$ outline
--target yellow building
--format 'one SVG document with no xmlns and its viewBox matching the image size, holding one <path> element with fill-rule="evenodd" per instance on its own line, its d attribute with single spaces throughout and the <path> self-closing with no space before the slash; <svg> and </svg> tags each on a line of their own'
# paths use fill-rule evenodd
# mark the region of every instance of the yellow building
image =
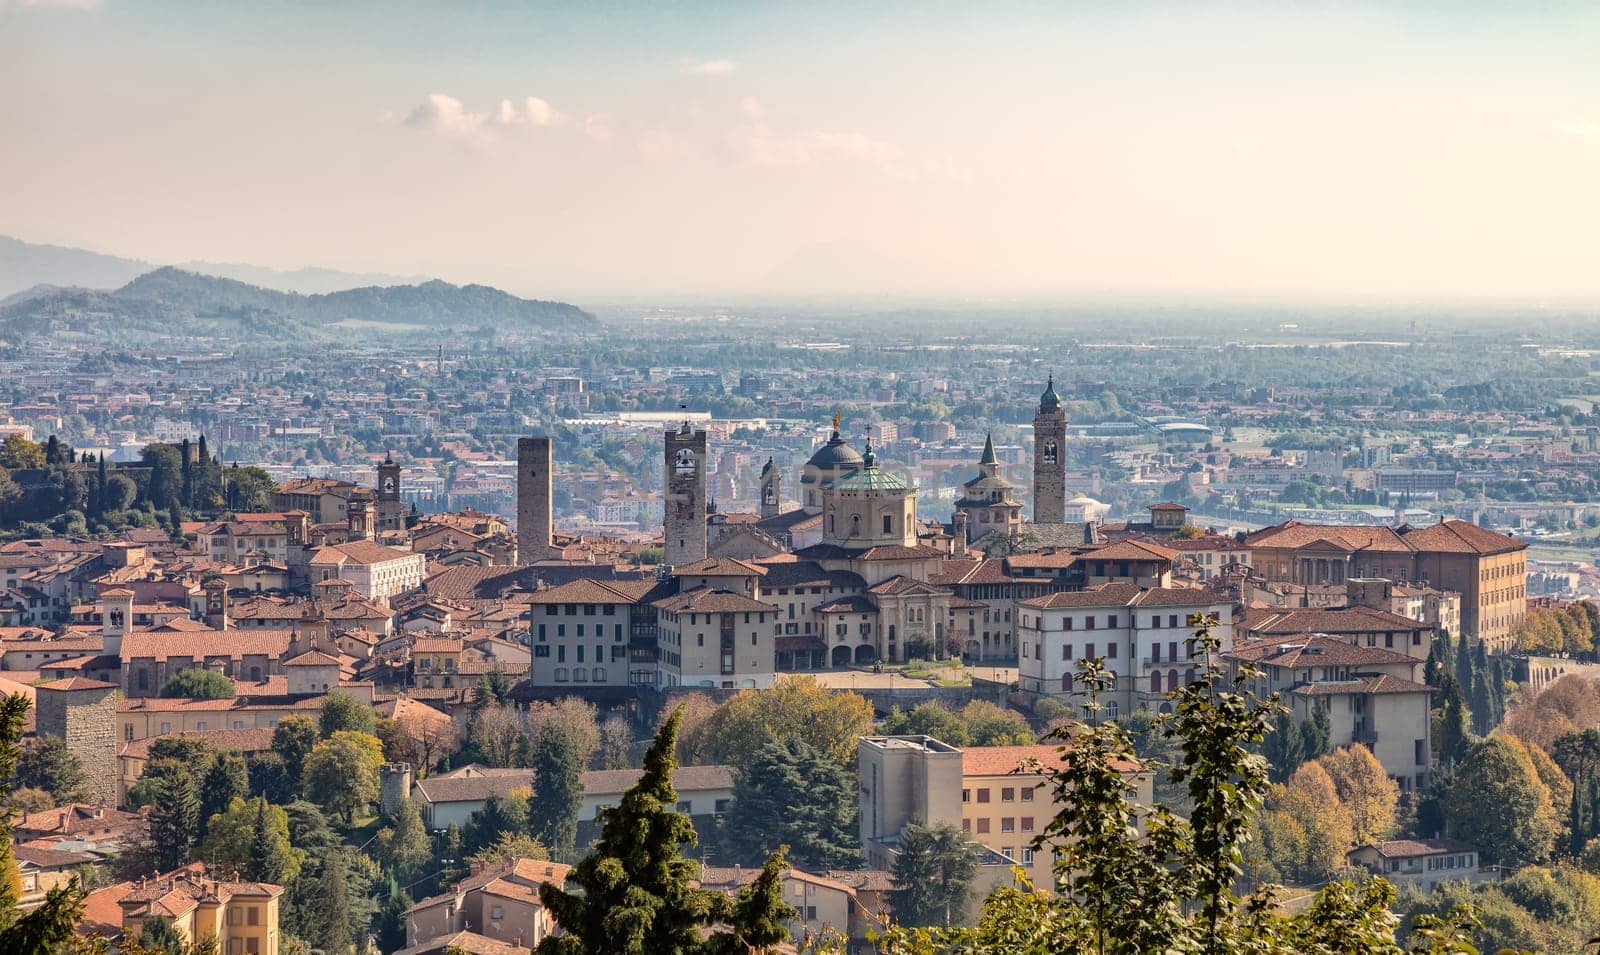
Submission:
<svg viewBox="0 0 1600 955">
<path fill-rule="evenodd" d="M 220 955 L 279 955 L 279 900 L 285 888 L 267 883 L 219 881 L 208 878 L 206 873 L 184 870 L 136 884 L 119 902 L 122 915 L 121 929 L 125 937 L 137 936 L 146 918 L 161 917 L 169 919 L 185 940 L 193 943 L 209 937 L 216 938 Z"/>
</svg>

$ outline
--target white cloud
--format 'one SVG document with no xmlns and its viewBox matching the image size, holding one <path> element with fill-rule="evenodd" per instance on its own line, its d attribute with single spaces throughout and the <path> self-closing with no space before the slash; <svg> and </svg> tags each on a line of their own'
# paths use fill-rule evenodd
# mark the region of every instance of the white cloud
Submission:
<svg viewBox="0 0 1600 955">
<path fill-rule="evenodd" d="M 755 96 L 746 96 L 741 100 L 740 107 L 741 111 L 747 116 L 752 118 L 759 119 L 764 116 L 765 112 L 763 105 Z"/>
<path fill-rule="evenodd" d="M 739 64 L 735 61 L 727 59 L 715 59 L 703 61 L 686 63 L 686 71 L 693 75 L 719 76 L 732 74 L 739 69 Z"/>
<path fill-rule="evenodd" d="M 566 115 L 556 110 L 546 101 L 538 97 L 530 96 L 525 99 L 525 114 L 532 125 L 546 127 L 564 125 L 567 119 Z"/>
<path fill-rule="evenodd" d="M 587 116 L 583 125 L 583 133 L 591 140 L 602 143 L 608 142 L 614 137 L 613 118 L 609 113 L 597 113 Z"/>
<path fill-rule="evenodd" d="M 1561 139 L 1592 147 L 1600 147 L 1600 122 L 1586 119 L 1569 119 L 1552 122 L 1549 127 L 1550 131 Z"/>
<path fill-rule="evenodd" d="M 477 133 L 489 119 L 485 114 L 468 111 L 458 98 L 442 93 L 432 93 L 424 101 L 403 118 L 404 125 L 432 130 L 440 133 L 469 135 Z"/>
<path fill-rule="evenodd" d="M 478 112 L 468 109 L 460 99 L 445 93 L 432 93 L 422 103 L 407 113 L 401 121 L 405 125 L 445 134 L 476 136 L 494 127 L 503 128 L 521 126 L 552 127 L 564 125 L 568 117 L 539 97 L 526 97 L 520 105 L 510 99 L 502 99 L 491 112 Z M 380 122 L 391 122 L 395 114 L 385 109 L 380 115 Z"/>
</svg>

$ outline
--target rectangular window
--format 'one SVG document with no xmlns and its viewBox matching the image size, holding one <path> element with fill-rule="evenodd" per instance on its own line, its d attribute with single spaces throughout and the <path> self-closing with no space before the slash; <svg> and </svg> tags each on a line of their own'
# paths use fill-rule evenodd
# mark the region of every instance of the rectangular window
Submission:
<svg viewBox="0 0 1600 955">
<path fill-rule="evenodd" d="M 1114 614 L 1108 617 L 1107 628 L 1115 629 L 1119 624 L 1119 616 Z"/>
<path fill-rule="evenodd" d="M 1014 802 L 1016 798 L 1016 791 L 1014 787 L 1003 787 L 1001 790 L 1001 802 Z"/>
<path fill-rule="evenodd" d="M 1020 794 L 1021 800 L 1025 802 L 1034 800 L 1034 787 L 1023 787 Z"/>
<path fill-rule="evenodd" d="M 1096 646 L 1093 642 L 1086 644 L 1085 653 L 1085 659 L 1093 659 L 1095 656 L 1095 650 Z"/>
<path fill-rule="evenodd" d="M 1020 822 L 1020 831 L 1025 833 L 1034 831 L 1034 817 L 1021 817 Z"/>
<path fill-rule="evenodd" d="M 1118 656 L 1118 644 L 1112 643 L 1107 646 L 1107 659 L 1116 659 Z"/>
<path fill-rule="evenodd" d="M 988 803 L 990 802 L 990 790 L 987 788 L 981 788 L 977 790 L 977 802 L 981 804 Z"/>
<path fill-rule="evenodd" d="M 246 907 L 246 925 L 251 926 L 255 926 L 259 924 L 259 920 L 260 914 L 259 907 L 253 905 Z"/>
<path fill-rule="evenodd" d="M 978 834 L 986 834 L 990 832 L 990 818 L 979 818 L 977 821 L 977 826 L 976 830 Z"/>
<path fill-rule="evenodd" d="M 1065 617 L 1063 620 L 1063 629 L 1069 631 L 1073 629 L 1074 625 L 1074 619 L 1070 617 Z"/>
<path fill-rule="evenodd" d="M 961 800 L 963 804 L 969 803 L 971 791 L 970 789 L 963 789 L 961 793 Z"/>
<path fill-rule="evenodd" d="M 1003 833 L 1010 833 L 1015 831 L 1015 819 L 1012 817 L 1003 817 L 1000 821 L 1000 831 Z"/>
<path fill-rule="evenodd" d="M 1090 615 L 1085 618 L 1085 629 L 1091 630 L 1096 629 L 1096 619 L 1094 615 Z"/>
</svg>

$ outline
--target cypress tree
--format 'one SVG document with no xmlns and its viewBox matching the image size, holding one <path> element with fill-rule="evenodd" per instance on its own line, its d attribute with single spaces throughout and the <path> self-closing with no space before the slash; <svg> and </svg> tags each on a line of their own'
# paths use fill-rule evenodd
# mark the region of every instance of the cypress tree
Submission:
<svg viewBox="0 0 1600 955">
<path fill-rule="evenodd" d="M 345 864 L 342 854 L 331 851 L 324 859 L 318 885 L 315 934 L 311 941 L 329 955 L 345 955 L 352 950 L 352 931 L 347 893 Z"/>
<path fill-rule="evenodd" d="M 533 746 L 531 764 L 535 771 L 538 798 L 530 801 L 528 817 L 528 832 L 546 845 L 557 858 L 567 857 L 572 851 L 576 841 L 577 825 L 583 798 L 582 772 L 584 768 L 574 740 L 568 733 L 546 729 Z"/>
<path fill-rule="evenodd" d="M 1467 753 L 1467 744 L 1472 738 L 1471 728 L 1468 722 L 1466 701 L 1461 698 L 1461 688 L 1452 677 L 1445 677 L 1444 686 L 1439 688 L 1439 730 L 1435 741 L 1439 751 L 1439 758 L 1447 766 L 1452 766 Z"/>
<path fill-rule="evenodd" d="M 158 871 L 166 872 L 190 862 L 190 854 L 198 835 L 200 820 L 200 805 L 192 775 L 184 769 L 165 776 L 158 786 L 156 796 L 151 805 L 148 824 L 151 861 Z"/>
<path fill-rule="evenodd" d="M 1496 656 L 1493 661 L 1491 672 L 1491 709 L 1494 725 L 1498 727 L 1504 720 L 1506 714 L 1507 692 L 1504 658 L 1500 656 Z"/>
<path fill-rule="evenodd" d="M 199 837 L 203 837 L 212 815 L 226 811 L 234 798 L 246 798 L 249 794 L 248 774 L 241 754 L 236 751 L 221 751 L 214 755 L 198 787 Z"/>
<path fill-rule="evenodd" d="M 1472 657 L 1467 635 L 1464 630 L 1459 636 L 1454 659 L 1455 669 L 1455 679 L 1463 694 L 1469 693 L 1473 682 Z"/>
</svg>

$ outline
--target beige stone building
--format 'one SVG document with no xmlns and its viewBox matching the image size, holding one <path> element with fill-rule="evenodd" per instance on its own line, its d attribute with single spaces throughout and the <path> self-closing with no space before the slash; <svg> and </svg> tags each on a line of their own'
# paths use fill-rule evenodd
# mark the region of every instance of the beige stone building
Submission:
<svg viewBox="0 0 1600 955">
<path fill-rule="evenodd" d="M 1235 648 L 1225 656 L 1236 672 L 1242 664 L 1254 664 L 1262 674 L 1249 685 L 1260 698 L 1278 692 L 1296 721 L 1309 719 L 1320 709 L 1328 719 L 1331 746 L 1366 745 L 1403 792 L 1425 789 L 1432 764 L 1430 709 L 1433 689 L 1414 680 L 1420 662 L 1412 656 L 1378 647 L 1359 646 L 1328 635 L 1303 633 L 1277 636 Z"/>
<path fill-rule="evenodd" d="M 281 938 L 279 927 L 279 902 L 284 887 L 263 883 L 213 880 L 203 872 L 182 871 L 136 884 L 120 900 L 122 935 L 137 936 L 145 919 L 155 917 L 168 918 L 186 942 L 197 943 L 207 938 L 216 938 L 220 955 L 278 955 Z"/>
<path fill-rule="evenodd" d="M 419 902 L 405 913 L 406 946 L 398 955 L 424 955 L 457 946 L 472 951 L 493 949 L 473 946 L 476 940 L 470 935 L 526 950 L 535 947 L 552 932 L 553 922 L 539 900 L 539 885 L 546 883 L 562 886 L 571 867 L 557 862 L 519 858 L 476 871 L 447 891 Z"/>
</svg>

